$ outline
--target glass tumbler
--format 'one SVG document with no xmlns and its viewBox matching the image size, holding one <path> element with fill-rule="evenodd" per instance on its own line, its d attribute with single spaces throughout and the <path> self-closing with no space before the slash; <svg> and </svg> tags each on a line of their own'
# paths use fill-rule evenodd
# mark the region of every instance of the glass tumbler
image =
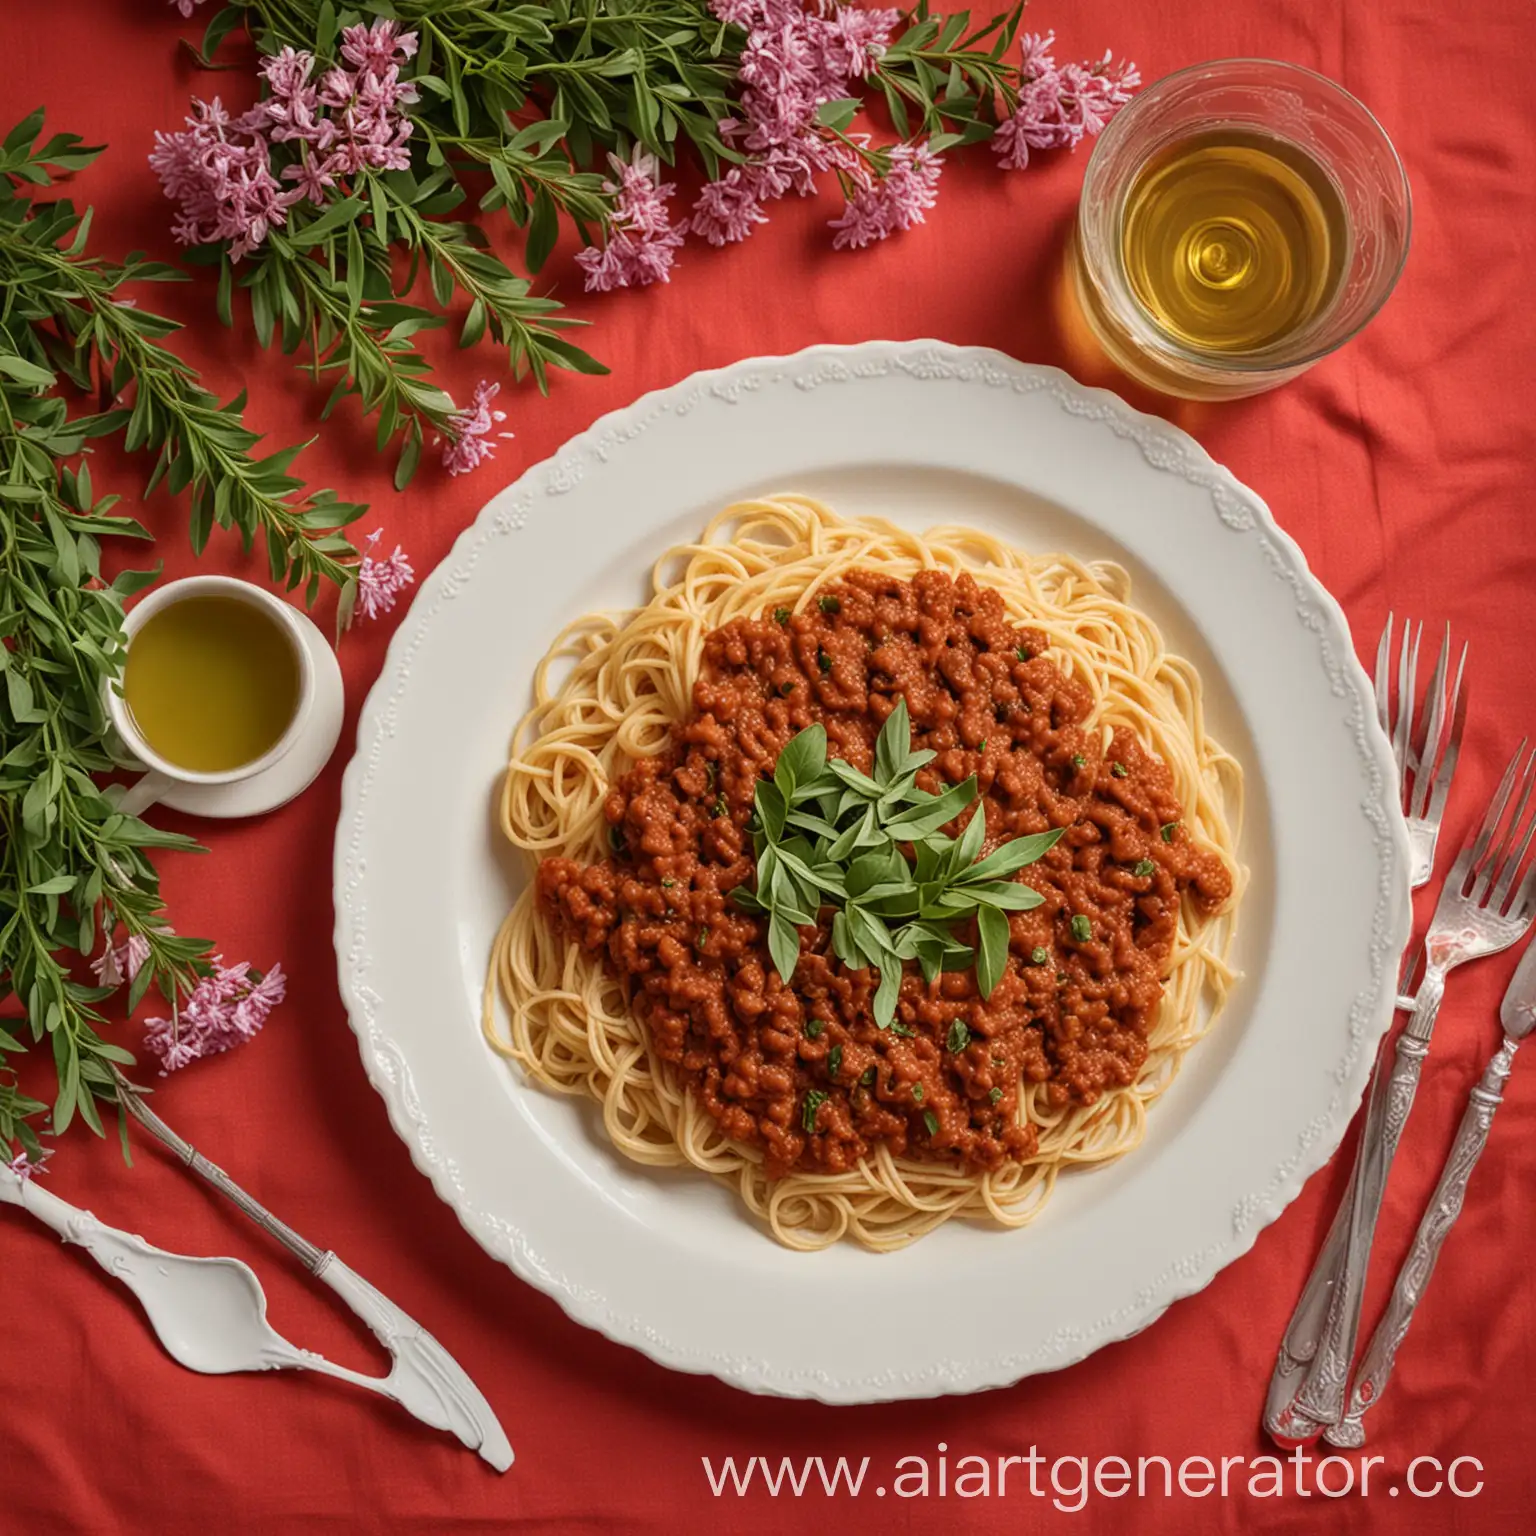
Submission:
<svg viewBox="0 0 1536 1536">
<path fill-rule="evenodd" d="M 1125 374 L 1161 392 L 1197 399 L 1222 399 L 1254 394 L 1286 382 L 1347 341 L 1376 313 L 1391 292 L 1407 256 L 1412 205 L 1406 176 L 1393 146 L 1375 117 L 1350 93 L 1309 69 L 1275 60 L 1238 59 L 1194 65 L 1150 85 L 1121 110 L 1098 139 L 1085 176 L 1071 256 L 1072 278 L 1079 307 L 1103 350 Z M 1207 350 L 1169 334 L 1139 299 L 1127 274 L 1121 239 L 1127 199 L 1143 169 L 1180 141 L 1225 130 L 1286 141 L 1326 174 L 1342 207 L 1344 248 L 1331 298 L 1320 311 L 1288 333 L 1252 351 Z"/>
</svg>

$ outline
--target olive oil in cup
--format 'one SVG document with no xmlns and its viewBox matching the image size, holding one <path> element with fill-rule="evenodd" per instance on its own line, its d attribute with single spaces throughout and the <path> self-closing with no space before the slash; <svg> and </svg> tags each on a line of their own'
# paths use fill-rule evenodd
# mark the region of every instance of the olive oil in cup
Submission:
<svg viewBox="0 0 1536 1536">
<path fill-rule="evenodd" d="M 280 760 L 300 738 L 309 714 L 315 683 L 313 662 L 292 609 L 264 589 L 232 578 L 202 575 L 156 588 L 128 613 L 125 623 L 127 652 L 121 688 L 108 691 L 108 708 L 129 752 L 151 770 L 125 794 L 121 807 L 134 812 L 154 802 L 174 784 L 227 784 L 259 774 Z"/>
<path fill-rule="evenodd" d="M 1406 257 L 1411 219 L 1407 181 L 1389 140 L 1369 112 L 1343 89 L 1298 66 L 1262 60 L 1235 60 L 1188 68 L 1146 89 L 1101 134 L 1085 176 L 1071 266 L 1078 304 L 1102 348 L 1125 373 L 1165 393 L 1212 399 L 1252 394 L 1287 381 L 1353 336 L 1387 299 Z"/>
</svg>

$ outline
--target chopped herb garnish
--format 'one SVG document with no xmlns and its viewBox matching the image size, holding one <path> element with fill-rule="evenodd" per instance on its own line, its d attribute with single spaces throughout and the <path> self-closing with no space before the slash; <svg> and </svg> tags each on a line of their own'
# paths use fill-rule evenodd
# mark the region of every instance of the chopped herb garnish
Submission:
<svg viewBox="0 0 1536 1536">
<path fill-rule="evenodd" d="M 802 1115 L 802 1126 L 807 1133 L 815 1134 L 817 1113 L 820 1107 L 828 1099 L 828 1094 L 822 1090 L 812 1089 L 806 1093 Z"/>
<path fill-rule="evenodd" d="M 1153 860 L 1143 858 L 1135 865 L 1132 872 L 1136 878 L 1145 878 L 1155 874 L 1156 865 Z"/>
<path fill-rule="evenodd" d="M 675 880 L 669 877 L 665 877 L 660 882 L 662 887 L 669 889 L 675 886 Z"/>
<path fill-rule="evenodd" d="M 833 665 L 832 657 L 818 646 L 817 658 L 819 670 L 824 674 L 829 673 Z"/>
<path fill-rule="evenodd" d="M 980 753 L 985 753 L 987 745 L 987 738 L 983 737 L 979 742 L 976 750 Z"/>
<path fill-rule="evenodd" d="M 1027 662 L 1032 659 L 1031 652 L 1023 645 L 1016 647 L 1015 652 L 1016 658 L 1022 662 Z"/>
<path fill-rule="evenodd" d="M 1072 755 L 1071 763 L 1074 768 L 1081 769 L 1087 766 L 1087 758 L 1081 753 Z"/>
<path fill-rule="evenodd" d="M 991 1057 L 991 1065 L 995 1068 L 1003 1068 L 1007 1065 L 1004 1058 Z"/>
<path fill-rule="evenodd" d="M 781 626 L 786 626 L 791 616 L 791 610 L 786 607 L 779 607 L 774 610 L 773 617 L 775 622 Z"/>
<path fill-rule="evenodd" d="M 1003 1098 L 1003 1089 L 1000 1087 L 994 1087 L 990 1090 L 989 1099 L 990 1103 L 995 1106 Z"/>
<path fill-rule="evenodd" d="M 1032 949 L 1029 959 L 1033 965 L 1044 965 L 1048 962 L 1050 957 L 1049 950 L 1043 946 L 1037 946 Z"/>
<path fill-rule="evenodd" d="M 914 1038 L 916 1034 L 915 1030 L 899 1022 L 893 1022 L 890 1027 L 893 1034 L 903 1038 Z"/>
<path fill-rule="evenodd" d="M 717 797 L 710 810 L 711 817 L 720 818 L 728 813 L 728 802 L 723 794 Z"/>
<path fill-rule="evenodd" d="M 923 1103 L 925 1095 L 923 1083 L 919 1082 L 914 1082 L 911 1087 L 911 1094 L 914 1101 L 918 1103 Z"/>
<path fill-rule="evenodd" d="M 778 693 L 782 697 L 787 697 L 795 691 L 796 684 L 790 680 L 779 685 Z"/>
<path fill-rule="evenodd" d="M 925 1110 L 922 1118 L 930 1136 L 937 1136 L 939 1129 L 939 1120 L 932 1110 Z"/>
<path fill-rule="evenodd" d="M 1112 762 L 1111 767 L 1111 772 L 1114 777 L 1119 778 L 1124 778 L 1128 776 L 1128 771 L 1122 763 L 1118 762 Z"/>
<path fill-rule="evenodd" d="M 695 937 L 695 946 L 702 950 L 707 943 L 710 935 L 710 930 L 708 926 L 704 926 L 699 929 Z"/>
<path fill-rule="evenodd" d="M 812 1018 L 805 1023 L 804 1032 L 808 1038 L 814 1040 L 820 1037 L 825 1027 L 825 1023 L 822 1019 Z"/>
<path fill-rule="evenodd" d="M 873 1086 L 876 1078 L 876 1067 L 871 1064 L 860 1076 L 858 1080 L 859 1085 L 867 1088 Z"/>
<path fill-rule="evenodd" d="M 1161 830 L 1162 840 L 1166 843 L 1172 843 L 1174 836 L 1179 824 L 1175 822 L 1162 825 Z"/>
<path fill-rule="evenodd" d="M 971 1036 L 970 1030 L 964 1021 L 957 1018 L 950 1026 L 946 1042 L 948 1050 L 953 1053 L 958 1053 L 966 1049 L 970 1042 Z"/>
<path fill-rule="evenodd" d="M 833 595 L 827 595 L 818 599 L 818 607 L 823 614 L 830 615 L 837 615 L 841 609 L 840 599 Z"/>
<path fill-rule="evenodd" d="M 1080 943 L 1086 943 L 1092 940 L 1092 925 L 1090 919 L 1082 914 L 1075 914 L 1071 920 L 1070 927 L 1073 938 Z"/>
<path fill-rule="evenodd" d="M 828 1054 L 827 1063 L 829 1077 L 834 1080 L 839 1076 L 842 1062 L 843 1050 L 842 1045 L 838 1044 L 832 1046 Z"/>
</svg>

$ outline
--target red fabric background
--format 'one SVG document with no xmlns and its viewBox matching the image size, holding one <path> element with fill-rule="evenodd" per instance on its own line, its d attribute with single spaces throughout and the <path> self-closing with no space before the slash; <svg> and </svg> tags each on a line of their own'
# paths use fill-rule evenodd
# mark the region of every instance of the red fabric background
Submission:
<svg viewBox="0 0 1536 1536">
<path fill-rule="evenodd" d="M 171 920 L 238 957 L 291 972 L 290 1000 L 255 1044 L 169 1081 L 159 1101 L 168 1118 L 291 1224 L 341 1254 L 431 1329 L 475 1376 L 502 1417 L 519 1457 L 506 1479 L 388 1406 L 312 1377 L 200 1378 L 160 1353 L 129 1295 L 19 1215 L 0 1218 L 0 1532 L 342 1531 L 790 1529 L 1040 1529 L 1068 1518 L 1015 1488 L 1008 1500 L 712 1500 L 700 1456 L 870 1455 L 872 1484 L 904 1453 L 1090 1455 L 1258 1455 L 1258 1409 L 1279 1337 L 1346 1174 L 1336 1159 L 1243 1259 L 1144 1333 L 1067 1372 L 973 1398 L 842 1410 L 748 1396 L 711 1381 L 673 1375 L 583 1329 L 481 1252 L 413 1169 L 363 1074 L 334 984 L 329 868 L 344 751 L 300 802 L 252 824 L 193 826 L 212 852 L 162 860 Z M 1253 53 L 1295 60 L 1343 81 L 1377 111 L 1402 150 L 1415 192 L 1415 246 L 1398 294 L 1364 336 L 1289 389 L 1250 402 L 1198 410 L 1131 397 L 1176 418 L 1263 496 L 1347 611 L 1368 654 L 1389 605 L 1473 637 L 1471 725 L 1448 828 L 1459 839 L 1520 735 L 1536 726 L 1531 611 L 1536 553 L 1528 500 L 1536 437 L 1529 406 L 1536 313 L 1526 297 L 1536 238 L 1536 26 L 1527 1 L 1169 0 L 1035 0 L 1031 25 L 1057 28 L 1066 54 L 1129 53 L 1149 79 L 1201 59 Z M 996 175 L 984 150 L 948 170 L 933 224 L 864 255 L 833 254 L 821 225 L 832 204 L 784 204 L 750 243 L 721 253 L 689 245 L 670 287 L 588 303 L 575 296 L 567 250 L 552 268 L 613 372 L 606 380 L 558 376 L 548 401 L 526 388 L 503 394 L 517 438 L 474 478 L 452 482 L 433 464 L 398 497 L 364 427 L 344 408 L 299 470 L 360 500 L 426 571 L 497 487 L 607 410 L 696 369 L 821 341 L 932 335 L 1094 373 L 1057 325 L 1053 295 L 1084 156 L 1053 156 L 1021 176 Z M 1412 1532 L 1529 1530 L 1536 1486 L 1528 1445 L 1536 1423 L 1536 1302 L 1527 1237 L 1536 1200 L 1536 1066 L 1518 1066 L 1489 1151 L 1371 1435 L 1395 1483 L 1416 1454 L 1479 1457 L 1487 1484 L 1477 1498 L 1287 1499 L 1091 1501 L 1078 1526 L 1156 1532 L 1384 1528 Z M 189 91 L 241 93 L 243 75 L 201 76 L 177 46 L 178 18 L 156 0 L 97 0 L 87 5 L 12 4 L 0 12 L 0 88 L 6 124 L 45 102 L 53 125 L 112 145 L 74 194 L 97 205 L 96 247 L 171 255 L 166 206 L 144 161 L 153 128 L 178 125 Z M 137 1168 L 75 1129 L 54 1161 L 50 1188 L 174 1249 L 242 1255 L 262 1274 L 277 1325 L 297 1341 L 364 1366 L 373 1344 L 250 1226 L 137 1136 Z M 1366 1323 L 1378 1310 L 1494 1033 L 1495 1006 L 1514 961 L 1505 955 L 1457 977 L 1387 1200 Z M 216 325 L 210 280 L 152 297 L 191 325 L 177 344 L 221 392 L 251 387 L 251 420 L 286 444 L 312 432 L 320 396 L 287 361 Z M 356 630 L 341 647 L 352 723 L 388 640 L 389 621 Z M 143 509 L 172 575 L 190 570 L 182 507 L 160 492 Z M 442 348 L 445 373 L 460 398 L 498 359 Z M 147 467 L 100 456 L 97 479 L 134 497 Z M 211 568 L 248 570 L 231 540 L 214 540 Z"/>
</svg>

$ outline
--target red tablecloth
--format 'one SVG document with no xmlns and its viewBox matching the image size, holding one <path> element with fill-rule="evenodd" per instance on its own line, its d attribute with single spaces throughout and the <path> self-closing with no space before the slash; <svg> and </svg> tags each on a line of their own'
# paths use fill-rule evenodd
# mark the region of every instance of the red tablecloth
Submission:
<svg viewBox="0 0 1536 1536">
<path fill-rule="evenodd" d="M 428 1326 L 474 1375 L 504 1420 L 519 1459 L 505 1479 L 389 1406 L 310 1376 L 199 1378 L 161 1353 L 128 1294 L 21 1215 L 0 1215 L 0 1532 L 395 1531 L 552 1530 L 1032 1529 L 1065 1520 L 1049 1464 L 1058 1457 L 1260 1456 L 1259 1407 L 1278 1339 L 1346 1175 L 1336 1158 L 1246 1256 L 1148 1330 L 1069 1371 L 977 1397 L 846 1410 L 752 1397 L 711 1381 L 673 1375 L 581 1328 L 479 1250 L 412 1167 L 363 1074 L 337 995 L 331 947 L 330 849 L 345 751 L 299 802 L 252 824 L 193 826 L 211 853 L 162 859 L 171 920 L 237 957 L 290 972 L 289 1000 L 256 1043 L 168 1081 L 159 1102 L 170 1120 L 297 1228 L 336 1250 Z M 1284 392 L 1198 411 L 1131 397 L 1176 418 L 1263 496 L 1347 610 L 1366 654 L 1389 608 L 1451 623 L 1473 639 L 1471 725 L 1448 828 L 1459 839 L 1520 735 L 1536 726 L 1530 490 L 1536 307 L 1525 301 L 1536 251 L 1536 25 L 1528 1 L 1170 0 L 1036 0 L 1028 18 L 1079 57 L 1112 45 L 1152 78 L 1199 59 L 1248 54 L 1294 59 L 1342 81 L 1378 112 L 1402 151 L 1415 191 L 1415 246 L 1397 296 L 1363 337 Z M 689 245 L 669 287 L 587 303 L 577 297 L 566 252 L 553 268 L 613 374 L 503 393 L 518 438 L 476 476 L 452 482 L 433 464 L 400 496 L 349 406 L 301 461 L 302 474 L 374 504 L 373 520 L 426 571 L 496 488 L 607 410 L 696 369 L 821 341 L 932 335 L 1088 371 L 1058 331 L 1051 298 L 1085 156 L 1047 156 L 1025 175 L 999 176 L 984 151 L 949 169 L 931 225 L 862 255 L 832 253 L 820 225 L 833 206 L 787 202 L 748 244 L 721 252 Z M 1536 1428 L 1536 1296 L 1528 1234 L 1536 1205 L 1536 1066 L 1517 1069 L 1490 1148 L 1373 1431 L 1370 1494 L 1259 1496 L 1237 1468 L 1229 1497 L 1164 1495 L 1156 1470 L 1146 1498 L 1088 1494 L 1080 1528 L 1162 1531 L 1328 1528 L 1447 1532 L 1529 1529 L 1536 1491 L 1528 1440 Z M 201 75 L 177 46 L 178 18 L 157 0 L 101 0 L 89 5 L 10 4 L 0 12 L 0 72 L 7 124 L 32 107 L 111 150 L 74 190 L 98 207 L 93 241 L 108 254 L 142 246 L 169 257 L 168 210 L 144 161 L 154 128 L 178 125 L 189 92 L 240 91 L 242 77 Z M 76 1128 L 53 1160 L 50 1188 L 174 1249 L 244 1256 L 263 1276 L 276 1322 L 293 1339 L 368 1367 L 373 1343 L 252 1228 L 138 1136 L 135 1170 Z M 1377 1313 L 1493 1035 L 1509 955 L 1458 976 L 1386 1203 L 1366 1322 Z M 301 372 L 215 322 L 210 280 L 153 296 L 192 326 L 177 343 L 222 392 L 251 387 L 250 419 L 286 443 L 311 433 L 320 396 Z M 701 1458 L 870 1457 L 863 1494 L 711 1494 Z M 940 1457 L 1041 1454 L 1038 1498 L 1015 1466 L 1006 1498 L 898 1497 L 898 1457 Z M 351 729 L 390 632 L 390 621 L 357 628 L 342 645 Z M 182 506 L 159 492 L 143 507 L 171 575 L 190 571 Z M 1461 1489 L 1420 1497 L 1404 1481 L 1413 1457 L 1458 1458 Z M 134 498 L 147 466 L 100 455 L 97 478 Z M 438 351 L 461 397 L 497 359 Z M 261 575 L 218 536 L 206 566 Z M 1418 1464 L 1421 1491 L 1445 1475 Z"/>
</svg>

